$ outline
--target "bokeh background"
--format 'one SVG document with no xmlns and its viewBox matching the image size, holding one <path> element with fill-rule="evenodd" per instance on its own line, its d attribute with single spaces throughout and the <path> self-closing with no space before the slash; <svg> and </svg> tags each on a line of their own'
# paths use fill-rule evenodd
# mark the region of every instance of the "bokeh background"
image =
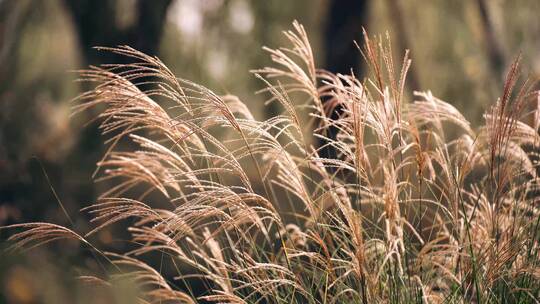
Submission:
<svg viewBox="0 0 540 304">
<path fill-rule="evenodd" d="M 124 62 L 122 58 L 91 48 L 95 46 L 128 45 L 161 58 L 177 76 L 198 82 L 220 94 L 235 94 L 248 105 L 257 118 L 262 119 L 273 115 L 277 109 L 263 106 L 264 98 L 253 93 L 262 86 L 248 70 L 269 65 L 270 61 L 261 46 L 275 47 L 284 43 L 282 31 L 290 28 L 293 20 L 298 20 L 305 26 L 313 46 L 319 67 L 336 72 L 348 73 L 353 69 L 356 75 L 365 76 L 361 55 L 352 40 L 362 41 L 362 25 L 373 35 L 389 35 L 397 59 L 409 48 L 413 62 L 408 83 L 409 90 L 431 90 L 434 95 L 453 104 L 474 124 L 481 124 L 483 110 L 495 101 L 501 90 L 505 70 L 519 53 L 523 56 L 523 73 L 534 78 L 540 76 L 540 1 L 534 0 L 199 0 L 0 0 L 0 225 L 39 220 L 68 225 L 80 231 L 88 231 L 87 220 L 78 210 L 92 202 L 105 186 L 91 182 L 91 175 L 105 147 L 95 124 L 88 124 L 95 112 L 70 117 L 71 100 L 86 89 L 77 79 L 75 70 L 98 64 Z M 0 253 L 0 303 L 49 303 L 96 302 L 76 286 L 71 277 L 101 267 L 88 252 L 69 242 L 33 251 L 24 255 Z M 105 230 L 95 241 L 121 246 L 113 241 L 119 236 Z M 0 230 L 0 241 L 8 235 Z M 60 206 L 59 201 L 65 208 L 68 218 Z"/>
</svg>

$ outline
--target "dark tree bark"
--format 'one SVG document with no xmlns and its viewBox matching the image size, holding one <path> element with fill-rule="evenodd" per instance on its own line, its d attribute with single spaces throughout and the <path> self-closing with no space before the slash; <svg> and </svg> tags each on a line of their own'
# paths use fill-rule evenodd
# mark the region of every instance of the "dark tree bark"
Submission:
<svg viewBox="0 0 540 304">
<path fill-rule="evenodd" d="M 329 71 L 335 73 L 350 74 L 351 70 L 357 77 L 361 76 L 362 72 L 361 68 L 362 56 L 354 43 L 362 38 L 362 26 L 367 25 L 368 0 L 331 0 L 329 6 L 326 27 L 324 33 L 325 63 L 325 68 Z M 320 150 L 321 157 L 332 158 L 337 158 L 335 149 L 331 147 L 325 147 Z M 342 108 L 327 108 L 327 115 L 335 119 L 342 113 Z M 327 136 L 332 139 L 336 139 L 337 131 L 336 127 L 332 127 L 327 130 Z M 327 142 L 323 139 L 318 145 L 324 146 Z"/>
<path fill-rule="evenodd" d="M 324 45 L 326 53 L 325 59 L 326 65 L 326 69 L 332 72 L 348 74 L 353 70 L 357 76 L 360 72 L 361 55 L 353 42 L 362 39 L 362 26 L 365 26 L 367 22 L 368 0 L 332 0 L 329 5 L 328 16 L 326 27 L 324 34 Z"/>
<path fill-rule="evenodd" d="M 108 53 L 99 53 L 91 48 L 95 46 L 107 46 L 128 45 L 150 55 L 156 55 L 164 27 L 167 11 L 173 0 L 139 0 L 134 3 L 134 10 L 135 20 L 126 27 L 120 27 L 117 22 L 118 12 L 117 0 L 64 0 L 65 5 L 72 18 L 75 29 L 78 36 L 81 49 L 87 63 L 94 64 L 101 62 L 107 62 L 112 59 L 117 63 L 123 63 L 127 59 Z"/>
</svg>

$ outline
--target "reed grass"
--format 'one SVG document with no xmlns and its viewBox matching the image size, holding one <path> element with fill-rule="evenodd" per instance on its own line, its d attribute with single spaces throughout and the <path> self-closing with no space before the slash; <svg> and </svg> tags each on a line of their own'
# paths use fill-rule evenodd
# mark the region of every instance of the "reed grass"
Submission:
<svg viewBox="0 0 540 304">
<path fill-rule="evenodd" d="M 116 286 L 110 282 L 128 275 L 139 288 L 141 303 L 195 303 L 201 301 L 224 303 L 538 303 L 540 292 L 540 221 L 538 164 L 540 113 L 540 96 L 530 81 L 519 81 L 519 58 L 510 68 L 500 99 L 486 112 L 484 125 L 475 129 L 456 108 L 426 92 L 415 92 L 412 102 L 405 83 L 410 61 L 407 54 L 400 63 L 394 62 L 389 41 L 366 35 L 361 50 L 370 73 L 364 80 L 354 75 L 334 74 L 318 68 L 304 28 L 295 21 L 292 30 L 284 32 L 291 45 L 276 49 L 266 48 L 275 66 L 252 71 L 265 87 L 259 92 L 281 107 L 282 113 L 267 120 L 256 120 L 246 105 L 234 95 L 220 96 L 204 86 L 176 77 L 160 60 L 126 46 L 99 49 L 129 57 L 133 64 L 109 64 L 80 71 L 81 80 L 95 84 L 95 88 L 77 97 L 74 114 L 93 108 L 102 109 L 97 119 L 109 146 L 95 173 L 96 180 L 114 183 L 94 204 L 83 209 L 91 215 L 96 228 L 86 233 L 47 223 L 17 224 L 3 229 L 20 229 L 9 238 L 15 249 L 27 249 L 60 239 L 77 239 L 97 253 L 96 258 L 108 261 L 112 269 L 106 277 L 82 276 L 81 281 L 107 289 Z M 91 236 L 130 218 L 129 231 L 136 248 L 128 252 L 109 253 L 92 246 Z M 162 265 L 169 265 L 176 274 L 174 278 L 162 276 Z M 194 290 L 190 284 L 196 280 L 204 284 L 204 290 Z M 321 151 L 331 148 L 337 157 L 328 159 Z M 161 255 L 160 264 L 150 258 L 154 252 Z M 338 108 L 340 115 L 329 115 Z"/>
</svg>

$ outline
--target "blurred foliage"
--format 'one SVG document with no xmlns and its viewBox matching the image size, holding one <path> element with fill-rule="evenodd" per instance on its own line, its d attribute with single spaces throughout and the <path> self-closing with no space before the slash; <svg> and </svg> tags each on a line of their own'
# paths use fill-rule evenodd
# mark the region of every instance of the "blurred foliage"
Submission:
<svg viewBox="0 0 540 304">
<path fill-rule="evenodd" d="M 53 193 L 53 188 L 78 228 L 84 231 L 88 227 L 81 227 L 78 210 L 96 198 L 100 186 L 91 182 L 91 175 L 104 147 L 94 127 L 84 127 L 90 116 L 81 115 L 70 119 L 70 101 L 84 89 L 75 81 L 76 75 L 67 71 L 86 67 L 88 62 L 97 63 L 87 57 L 100 58 L 98 51 L 82 49 L 81 38 L 65 0 L 0 0 L 0 173 L 0 225 L 16 222 L 38 220 L 67 223 Z M 250 106 L 257 119 L 267 116 L 263 97 L 252 93 L 263 86 L 248 71 L 268 65 L 269 59 L 260 45 L 275 46 L 283 42 L 281 33 L 296 18 L 306 27 L 321 68 L 329 65 L 324 56 L 332 45 L 323 45 L 330 0 L 263 1 L 235 0 L 175 0 L 169 4 L 157 55 L 179 76 L 203 84 L 221 94 L 234 94 Z M 470 121 L 480 121 L 482 110 L 495 101 L 501 90 L 502 76 L 489 61 L 489 46 L 477 1 L 418 0 L 396 1 L 390 0 L 372 1 L 368 1 L 366 27 L 371 35 L 389 33 L 397 59 L 403 55 L 403 48 L 410 48 L 413 61 L 412 70 L 419 90 L 431 90 L 435 96 L 454 104 Z M 1 303 L 33 303 L 40 298 L 45 303 L 59 303 L 49 295 L 66 299 L 78 299 L 77 291 L 58 287 L 69 283 L 61 278 L 60 257 L 78 256 L 78 247 L 55 247 L 53 253 L 40 255 L 39 260 L 19 257 L 2 258 L 0 263 Z M 486 0 L 496 39 L 501 49 L 504 69 L 521 52 L 524 58 L 525 74 L 535 77 L 540 76 L 540 2 L 536 0 Z M 114 8 L 115 27 L 122 29 L 137 21 L 136 0 L 101 0 L 97 2 Z M 104 26 L 94 30 L 113 30 Z M 112 235 L 100 235 L 107 240 Z M 35 276 L 38 265 L 41 271 Z M 93 20 L 98 25 L 103 20 Z M 41 286 L 35 289 L 27 286 Z"/>
<path fill-rule="evenodd" d="M 428 1 L 401 1 L 402 17 L 405 21 L 405 32 L 409 39 L 413 64 L 412 68 L 419 76 L 421 90 L 431 90 L 436 96 L 453 104 L 471 121 L 480 121 L 482 110 L 494 103 L 501 92 L 503 75 L 498 75 L 490 65 L 488 54 L 489 46 L 487 45 L 478 7 L 478 1 L 446 1 L 442 0 Z M 537 78 L 540 74 L 540 51 L 538 44 L 540 37 L 540 19 L 535 16 L 540 9 L 540 2 L 523 0 L 513 1 L 494 0 L 485 2 L 489 9 L 495 33 L 503 52 L 503 73 L 520 53 L 524 56 L 524 74 Z M 369 28 L 372 33 L 380 33 L 388 30 L 395 47 L 399 38 L 394 35 L 398 32 L 392 30 L 395 26 L 395 18 L 390 14 L 387 5 L 393 1 L 373 1 L 374 5 Z"/>
</svg>

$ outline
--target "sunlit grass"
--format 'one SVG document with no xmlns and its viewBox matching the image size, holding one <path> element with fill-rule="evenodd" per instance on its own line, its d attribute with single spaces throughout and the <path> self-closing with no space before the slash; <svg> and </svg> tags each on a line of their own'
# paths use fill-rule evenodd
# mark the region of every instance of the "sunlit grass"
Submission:
<svg viewBox="0 0 540 304">
<path fill-rule="evenodd" d="M 95 257 L 108 263 L 112 273 L 107 277 L 81 276 L 81 281 L 107 289 L 115 288 L 118 279 L 129 277 L 143 302 L 308 303 L 418 303 L 469 302 L 534 303 L 540 294 L 538 179 L 537 170 L 539 95 L 526 80 L 517 88 L 519 59 L 510 68 L 500 99 L 484 114 L 485 124 L 477 130 L 451 105 L 426 92 L 415 92 L 416 102 L 404 99 L 406 75 L 410 62 L 407 56 L 397 65 L 385 40 L 366 37 L 362 52 L 371 73 L 369 78 L 360 80 L 353 75 L 337 75 L 318 69 L 304 28 L 295 22 L 291 31 L 284 32 L 290 43 L 288 48 L 266 49 L 276 66 L 253 71 L 265 87 L 258 93 L 268 95 L 268 102 L 279 103 L 283 113 L 264 121 L 255 120 L 246 105 L 233 95 L 220 96 L 201 85 L 176 77 L 160 60 L 127 47 L 102 49 L 132 58 L 133 64 L 110 64 L 81 71 L 81 79 L 96 84 L 94 89 L 79 96 L 75 114 L 97 106 L 103 109 L 98 117 L 109 148 L 97 167 L 96 179 L 116 182 L 94 204 L 82 210 L 91 214 L 96 228 L 85 233 L 46 223 L 30 223 L 5 227 L 24 230 L 10 236 L 14 249 L 27 249 L 61 239 L 76 239 L 96 253 Z M 135 248 L 128 252 L 109 253 L 92 246 L 92 235 L 127 218 L 133 219 L 129 228 Z M 191 288 L 195 281 L 203 283 L 203 290 Z M 162 276 L 164 267 L 175 276 Z M 330 149 L 336 158 L 325 157 Z"/>
</svg>

